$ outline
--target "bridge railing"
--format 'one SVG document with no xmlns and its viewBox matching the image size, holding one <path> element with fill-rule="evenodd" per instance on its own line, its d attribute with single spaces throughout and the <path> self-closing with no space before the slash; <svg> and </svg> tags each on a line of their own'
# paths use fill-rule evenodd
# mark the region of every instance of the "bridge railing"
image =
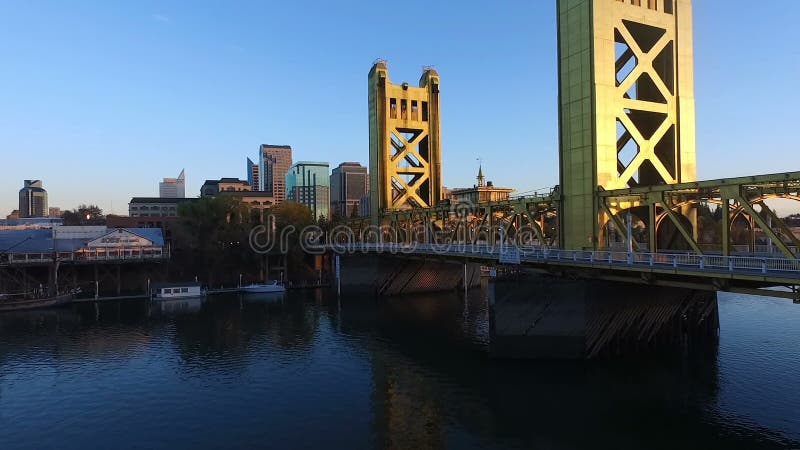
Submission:
<svg viewBox="0 0 800 450">
<path fill-rule="evenodd" d="M 541 247 L 529 247 L 477 245 L 458 245 L 375 243 L 354 243 L 328 246 L 336 252 L 376 252 L 402 255 L 427 254 L 450 256 L 469 256 L 479 258 L 503 260 L 506 255 L 513 254 L 520 262 L 558 263 L 563 265 L 618 266 L 634 266 L 640 268 L 671 268 L 706 272 L 729 273 L 764 274 L 769 273 L 796 274 L 800 277 L 800 260 L 796 259 L 747 256 L 700 255 L 689 253 L 669 253 L 629 252 L 609 250 L 590 251 L 582 250 L 564 250 Z"/>
<path fill-rule="evenodd" d="M 9 253 L 0 255 L 0 264 L 12 265 L 37 264 L 49 263 L 55 260 L 62 262 L 131 262 L 149 260 L 169 259 L 170 255 L 169 247 L 146 247 L 142 248 L 126 248 L 110 250 L 104 249 L 80 250 L 73 252 L 61 252 Z"/>
</svg>

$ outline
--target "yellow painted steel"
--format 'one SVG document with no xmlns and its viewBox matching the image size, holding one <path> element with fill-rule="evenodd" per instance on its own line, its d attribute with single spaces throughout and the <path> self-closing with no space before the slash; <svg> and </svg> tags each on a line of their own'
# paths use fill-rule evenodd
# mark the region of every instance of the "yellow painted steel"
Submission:
<svg viewBox="0 0 800 450">
<path fill-rule="evenodd" d="M 373 66 L 369 74 L 370 184 L 370 210 L 372 217 L 376 219 L 386 212 L 416 208 L 435 207 L 441 198 L 441 165 L 439 87 L 439 74 L 432 68 L 425 68 L 417 88 L 407 84 L 394 84 L 390 81 L 385 61 L 378 61 Z"/>
<path fill-rule="evenodd" d="M 597 193 L 598 187 L 608 190 L 690 182 L 696 179 L 695 122 L 693 76 L 692 9 L 691 0 L 558 0 L 560 107 L 561 247 L 567 249 L 598 248 L 602 228 L 609 218 L 598 203 Z"/>
<path fill-rule="evenodd" d="M 750 236 L 750 251 L 754 252 L 756 230 L 764 235 L 787 258 L 800 258 L 800 239 L 763 201 L 774 199 L 785 199 L 800 201 L 800 171 L 715 180 L 699 181 L 669 185 L 660 185 L 605 191 L 597 193 L 600 204 L 605 206 L 606 213 L 610 209 L 626 210 L 641 205 L 647 205 L 650 210 L 648 222 L 655 225 L 649 226 L 650 242 L 649 249 L 658 251 L 671 249 L 656 247 L 656 235 L 660 233 L 658 224 L 666 220 L 674 224 L 676 229 L 695 253 L 704 253 L 698 245 L 702 244 L 713 253 L 718 251 L 725 256 L 733 254 L 732 225 L 738 216 L 744 217 L 749 222 Z M 695 212 L 701 204 L 714 205 L 722 209 L 719 224 L 720 240 L 718 247 L 714 244 L 699 242 L 697 234 L 690 236 L 688 230 L 679 225 L 679 216 L 686 217 L 691 224 L 691 217 L 686 211 Z M 754 215 L 770 218 L 771 222 L 766 222 Z M 758 212 L 753 208 L 760 207 Z"/>
</svg>

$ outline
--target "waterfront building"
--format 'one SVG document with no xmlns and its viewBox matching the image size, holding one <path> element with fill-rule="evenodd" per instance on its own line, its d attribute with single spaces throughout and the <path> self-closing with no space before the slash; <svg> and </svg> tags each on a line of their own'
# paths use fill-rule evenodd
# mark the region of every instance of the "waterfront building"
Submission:
<svg viewBox="0 0 800 450">
<path fill-rule="evenodd" d="M 325 162 L 298 162 L 292 166 L 286 176 L 286 199 L 305 205 L 311 209 L 314 219 L 317 220 L 323 217 L 330 218 L 329 209 L 330 205 L 329 164 Z"/>
<path fill-rule="evenodd" d="M 129 203 L 129 217 L 177 217 L 179 205 L 188 202 L 196 201 L 196 198 L 171 198 L 149 197 L 133 197 Z"/>
<path fill-rule="evenodd" d="M 49 207 L 49 213 L 48 217 L 53 218 L 58 218 L 62 217 L 63 213 L 63 211 L 58 207 Z"/>
<path fill-rule="evenodd" d="M 6 217 L 7 220 L 12 220 L 19 219 L 20 217 L 20 213 L 18 209 L 14 210 L 7 216 Z"/>
<path fill-rule="evenodd" d="M 247 180 L 251 187 L 252 191 L 261 191 L 260 176 L 260 168 L 259 164 L 255 163 L 248 157 L 247 160 Z"/>
<path fill-rule="evenodd" d="M 140 216 L 136 217 L 113 215 L 108 215 L 106 218 L 106 227 L 111 228 L 160 228 L 165 241 L 168 245 L 172 240 L 172 230 L 179 222 L 179 217 L 149 216 Z"/>
<path fill-rule="evenodd" d="M 47 217 L 49 212 L 48 207 L 48 202 L 47 191 L 43 189 L 41 180 L 24 180 L 24 186 L 19 192 L 19 218 L 42 217 Z"/>
<path fill-rule="evenodd" d="M 479 171 L 477 177 L 477 184 L 471 188 L 455 189 L 451 190 L 450 199 L 456 203 L 466 203 L 475 204 L 487 202 L 499 202 L 509 200 L 510 195 L 515 189 L 495 187 L 491 181 L 487 182 L 482 171 L 482 167 L 479 167 Z"/>
<path fill-rule="evenodd" d="M 0 219 L 0 230 L 18 230 L 41 229 L 49 229 L 63 224 L 63 219 L 61 218 L 13 218 L 10 216 L 5 219 Z"/>
<path fill-rule="evenodd" d="M 285 178 L 292 164 L 292 148 L 288 145 L 274 145 L 262 144 L 259 149 L 259 181 L 260 183 L 259 190 L 265 192 L 267 195 L 275 198 L 276 203 L 280 203 L 286 199 L 287 192 L 285 182 Z"/>
<path fill-rule="evenodd" d="M 159 198 L 185 198 L 185 171 L 182 170 L 177 178 L 164 178 L 162 182 L 159 183 Z"/>
<path fill-rule="evenodd" d="M 101 254 L 107 251 L 118 250 L 122 248 L 130 250 L 136 249 L 148 254 L 161 253 L 165 245 L 161 229 L 155 228 L 122 228 L 114 229 L 103 226 L 63 226 L 55 225 L 48 228 L 8 229 L 0 230 L 0 248 L 9 249 L 13 253 L 36 253 L 69 252 Z"/>
<path fill-rule="evenodd" d="M 339 215 L 341 217 L 348 217 L 359 216 L 361 213 L 361 206 L 362 199 L 368 191 L 369 179 L 366 167 L 357 162 L 344 162 L 332 170 L 330 178 L 331 213 Z"/>
<path fill-rule="evenodd" d="M 201 187 L 201 197 L 215 197 L 224 192 L 247 192 L 252 191 L 251 185 L 246 181 L 235 178 L 222 178 L 218 180 L 206 180 Z"/>
</svg>

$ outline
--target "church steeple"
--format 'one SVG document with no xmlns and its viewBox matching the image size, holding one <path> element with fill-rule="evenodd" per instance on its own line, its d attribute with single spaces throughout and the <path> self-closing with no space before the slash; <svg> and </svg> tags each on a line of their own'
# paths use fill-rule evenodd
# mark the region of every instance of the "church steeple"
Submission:
<svg viewBox="0 0 800 450">
<path fill-rule="evenodd" d="M 482 164 L 479 164 L 479 169 L 477 177 L 478 185 L 478 187 L 484 187 L 485 185 L 485 178 L 482 171 Z"/>
</svg>

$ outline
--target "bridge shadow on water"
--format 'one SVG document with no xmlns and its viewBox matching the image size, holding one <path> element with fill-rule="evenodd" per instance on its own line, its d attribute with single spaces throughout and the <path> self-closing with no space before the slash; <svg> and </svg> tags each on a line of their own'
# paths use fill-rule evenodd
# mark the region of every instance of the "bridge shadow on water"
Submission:
<svg viewBox="0 0 800 450">
<path fill-rule="evenodd" d="M 374 333 L 378 338 L 369 342 L 375 379 L 376 422 L 382 446 L 396 448 L 482 446 L 504 446 L 524 448 L 699 448 L 753 449 L 762 448 L 800 448 L 798 440 L 718 409 L 720 382 L 717 346 L 711 345 L 688 354 L 665 354 L 637 359 L 591 362 L 520 361 L 490 359 L 487 292 L 472 290 L 467 298 L 453 294 L 422 295 L 360 302 L 356 318 L 344 311 L 340 319 L 344 331 Z M 466 435 L 446 431 L 453 428 L 468 430 L 469 439 L 458 441 Z M 770 405 L 752 405 L 756 409 Z M 800 430 L 791 430 L 796 437 Z"/>
<path fill-rule="evenodd" d="M 741 449 L 800 448 L 800 428 L 773 430 L 724 407 L 719 400 L 723 384 L 716 346 L 690 354 L 594 362 L 507 361 L 490 359 L 487 291 L 482 289 L 463 294 L 441 294 L 381 299 L 365 296 L 337 299 L 335 294 L 319 291 L 293 292 L 281 300 L 257 301 L 230 296 L 165 307 L 142 301 L 82 305 L 63 309 L 0 315 L 0 388 L 9 384 L 21 362 L 32 359 L 49 368 L 111 360 L 111 366 L 128 364 L 146 353 L 152 372 L 166 366 L 159 376 L 178 377 L 163 388 L 179 392 L 183 410 L 207 407 L 204 396 L 220 390 L 235 403 L 227 404 L 224 397 L 213 397 L 220 405 L 237 406 L 211 421 L 230 431 L 224 441 L 208 428 L 210 422 L 193 427 L 194 436 L 182 435 L 178 422 L 151 428 L 140 416 L 150 413 L 154 403 L 132 404 L 133 432 L 127 439 L 152 439 L 150 447 L 197 444 L 197 448 L 224 446 L 233 448 L 268 447 L 486 448 Z M 15 425 L 0 444 L 26 441 L 37 447 L 74 441 L 77 449 L 84 438 L 99 445 L 123 442 L 124 434 L 97 437 L 90 424 L 71 420 L 86 436 L 55 427 L 50 435 L 72 436 L 72 441 L 24 434 L 35 418 L 7 409 L 14 395 L 0 395 L 1 416 Z M 314 384 L 365 379 L 342 387 L 352 404 Z M 75 412 L 54 408 L 44 416 L 54 422 Z M 360 414 L 355 397 L 367 398 L 366 417 L 348 417 Z M 302 404 L 283 403 L 278 392 L 288 392 Z M 258 428 L 244 426 L 250 416 L 267 421 Z M 262 361 L 275 359 L 276 363 L 261 379 Z M 348 431 L 368 423 L 365 437 Z M 747 406 L 754 410 L 773 407 L 767 401 Z M 304 396 L 303 391 L 317 388 L 325 395 Z M 183 419 L 166 411 L 163 420 L 179 421 Z M 299 419 L 321 413 L 322 422 Z M 280 367 L 291 369 L 289 378 L 280 377 Z M 349 424 L 332 432 L 330 423 Z M 319 377 L 308 376 L 308 371 L 319 371 Z M 274 385 L 266 392 L 258 384 Z M 157 355 L 173 355 L 160 362 Z"/>
</svg>

